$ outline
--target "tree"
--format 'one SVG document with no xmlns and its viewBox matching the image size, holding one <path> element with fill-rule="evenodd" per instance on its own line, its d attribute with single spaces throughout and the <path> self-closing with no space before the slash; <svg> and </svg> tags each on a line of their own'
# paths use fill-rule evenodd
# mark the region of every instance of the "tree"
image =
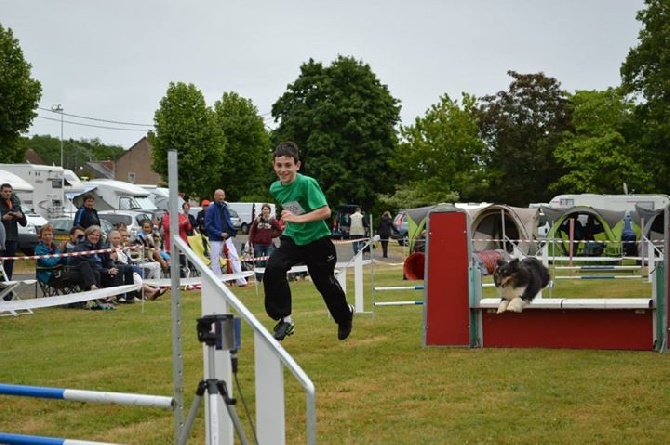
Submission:
<svg viewBox="0 0 670 445">
<path fill-rule="evenodd" d="M 167 181 L 167 151 L 173 149 L 177 151 L 179 162 L 179 190 L 189 196 L 211 196 L 215 188 L 219 187 L 223 167 L 225 160 L 225 137 L 217 122 L 215 114 L 206 104 L 203 95 L 193 84 L 177 83 L 171 82 L 165 95 L 161 100 L 159 109 L 154 113 L 155 133 L 149 135 L 149 139 L 154 148 L 152 152 L 152 168 Z"/>
<path fill-rule="evenodd" d="M 399 171 L 405 172 L 403 178 L 415 189 L 421 202 L 407 202 L 403 207 L 417 206 L 437 203 L 460 198 L 467 200 L 477 199 L 477 190 L 482 179 L 481 162 L 485 147 L 478 134 L 478 125 L 473 113 L 476 103 L 476 97 L 463 93 L 460 105 L 446 94 L 440 98 L 440 102 L 431 106 L 424 117 L 416 119 L 414 124 L 401 129 L 403 139 L 390 164 Z M 398 189 L 399 193 L 407 194 L 404 190 Z"/>
<path fill-rule="evenodd" d="M 271 168 L 270 139 L 262 118 L 258 114 L 257 108 L 250 99 L 242 98 L 239 94 L 232 92 L 225 92 L 221 99 L 214 104 L 214 111 L 216 115 L 218 124 L 226 137 L 225 162 L 223 162 L 221 183 L 225 185 L 227 199 L 231 201 L 245 200 L 257 196 L 267 196 L 269 183 L 265 180 L 264 173 Z"/>
<path fill-rule="evenodd" d="M 291 140 L 297 143 L 301 152 L 302 172 L 315 177 L 320 183 L 331 205 L 342 203 L 356 203 L 367 209 L 373 208 L 378 193 L 388 193 L 394 190 L 394 175 L 389 167 L 389 161 L 397 142 L 396 127 L 399 122 L 399 101 L 391 96 L 386 85 L 381 84 L 369 66 L 350 57 L 340 56 L 327 68 L 311 59 L 300 67 L 300 75 L 272 107 L 272 116 L 281 123 L 274 136 L 276 140 Z"/>
<path fill-rule="evenodd" d="M 636 96 L 642 101 L 636 108 L 636 117 L 639 128 L 643 129 L 638 145 L 637 159 L 639 163 L 643 164 L 653 179 L 641 192 L 654 193 L 666 193 L 670 188 L 670 118 L 670 28 L 670 3 L 664 0 L 645 0 L 646 8 L 638 12 L 636 17 L 643 25 L 639 35 L 640 45 L 631 49 L 620 69 L 623 91 Z"/>
<path fill-rule="evenodd" d="M 4 162 L 23 162 L 24 152 L 19 148 L 18 143 L 21 133 L 27 131 L 36 115 L 35 111 L 41 97 L 41 85 L 39 81 L 31 78 L 31 65 L 26 62 L 18 41 L 14 38 L 11 28 L 6 29 L 0 24 L 0 146 L 2 150 Z"/>
<path fill-rule="evenodd" d="M 115 145 L 109 145 L 103 144 L 98 138 L 90 139 L 82 139 L 79 140 L 69 139 L 63 141 L 64 153 L 64 168 L 77 171 L 79 167 L 90 161 L 115 160 L 122 156 L 124 152 L 123 146 Z M 54 137 L 49 135 L 35 135 L 29 138 L 21 138 L 18 144 L 23 157 L 16 162 L 25 162 L 25 151 L 30 148 L 34 150 L 40 157 L 45 165 L 60 165 L 60 139 Z"/>
<path fill-rule="evenodd" d="M 566 131 L 570 129 L 570 107 L 565 93 L 556 79 L 547 77 L 543 73 L 531 74 L 520 74 L 513 71 L 507 71 L 513 79 L 508 91 L 500 91 L 495 95 L 483 96 L 478 112 L 479 123 L 482 138 L 487 145 L 488 153 L 483 159 L 487 176 L 487 191 L 482 197 L 488 201 L 524 206 L 531 202 L 546 201 L 552 198 L 548 186 L 556 181 L 565 173 L 555 164 L 554 151 Z"/>
<path fill-rule="evenodd" d="M 556 149 L 555 156 L 567 172 L 551 187 L 564 193 L 581 193 L 614 194 L 621 193 L 623 182 L 636 190 L 642 190 L 651 179 L 649 173 L 636 157 L 637 146 L 625 136 L 630 134 L 634 123 L 633 115 L 634 105 L 613 88 L 603 91 L 578 91 L 570 98 L 573 108 L 572 120 L 575 131 L 566 134 L 565 138 Z"/>
</svg>

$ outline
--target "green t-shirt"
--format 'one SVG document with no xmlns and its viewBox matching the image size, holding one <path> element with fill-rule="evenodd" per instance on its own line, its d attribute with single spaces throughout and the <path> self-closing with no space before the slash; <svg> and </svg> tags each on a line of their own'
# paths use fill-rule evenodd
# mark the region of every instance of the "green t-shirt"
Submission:
<svg viewBox="0 0 670 445">
<path fill-rule="evenodd" d="M 310 177 L 298 173 L 292 183 L 284 185 L 278 180 L 271 185 L 269 190 L 278 205 L 283 209 L 289 210 L 298 215 L 304 214 L 328 205 L 325 197 L 317 181 Z M 282 235 L 292 238 L 296 245 L 303 246 L 332 234 L 325 220 L 304 223 L 287 222 Z"/>
</svg>

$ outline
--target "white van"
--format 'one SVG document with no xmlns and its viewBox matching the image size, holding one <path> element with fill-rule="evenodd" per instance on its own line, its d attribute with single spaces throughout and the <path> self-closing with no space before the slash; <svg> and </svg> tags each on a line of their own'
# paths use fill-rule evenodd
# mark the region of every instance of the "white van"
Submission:
<svg viewBox="0 0 670 445">
<path fill-rule="evenodd" d="M 239 216 L 240 220 L 240 229 L 243 234 L 248 234 L 254 219 L 254 218 L 260 214 L 263 203 L 259 202 L 254 203 L 238 202 L 227 202 L 229 208 L 235 210 Z M 274 204 L 268 203 L 271 209 L 271 215 L 275 215 L 276 208 Z"/>
</svg>

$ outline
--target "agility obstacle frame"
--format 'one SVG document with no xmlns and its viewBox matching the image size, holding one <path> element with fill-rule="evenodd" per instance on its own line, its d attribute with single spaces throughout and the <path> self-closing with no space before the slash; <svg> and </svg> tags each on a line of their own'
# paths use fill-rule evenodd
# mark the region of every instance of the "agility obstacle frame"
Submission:
<svg viewBox="0 0 670 445">
<path fill-rule="evenodd" d="M 668 305 L 668 238 L 670 230 L 665 230 L 664 259 L 656 263 L 654 293 L 653 298 L 611 299 L 590 298 L 582 299 L 568 299 L 556 298 L 536 300 L 526 307 L 521 314 L 508 312 L 496 314 L 500 299 L 482 299 L 481 272 L 470 262 L 472 247 L 467 213 L 458 209 L 439 209 L 428 214 L 424 303 L 424 346 L 598 349 L 652 351 L 667 352 L 669 310 Z M 667 223 L 670 210 L 666 208 L 664 218 Z"/>
</svg>

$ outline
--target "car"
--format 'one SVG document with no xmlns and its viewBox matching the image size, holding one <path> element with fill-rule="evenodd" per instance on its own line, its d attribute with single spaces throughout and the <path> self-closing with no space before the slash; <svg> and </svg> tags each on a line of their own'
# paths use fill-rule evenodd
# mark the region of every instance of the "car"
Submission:
<svg viewBox="0 0 670 445">
<path fill-rule="evenodd" d="M 109 222 L 114 226 L 120 223 L 125 224 L 128 231 L 129 236 L 132 237 L 138 234 L 142 229 L 142 224 L 146 221 L 152 221 L 151 215 L 143 211 L 125 210 L 106 210 L 97 212 L 100 220 L 105 220 Z"/>
<path fill-rule="evenodd" d="M 54 243 L 59 244 L 64 241 L 68 240 L 70 235 L 70 231 L 74 222 L 73 218 L 62 217 L 64 218 L 56 218 L 49 221 L 49 222 L 54 228 Z M 101 219 L 100 224 L 103 234 L 103 241 L 106 237 L 106 234 L 110 231 L 114 229 L 113 225 L 109 221 Z"/>
<path fill-rule="evenodd" d="M 39 242 L 38 236 L 40 227 L 48 222 L 46 219 L 31 210 L 25 210 L 24 213 L 26 217 L 27 223 L 25 227 L 18 224 L 18 250 L 29 256 L 34 254 L 35 247 Z"/>
<path fill-rule="evenodd" d="M 241 229 L 242 223 L 238 213 L 231 208 L 228 208 L 234 228 L 238 231 L 242 230 Z M 198 214 L 202 208 L 200 207 L 190 207 L 189 214 L 196 218 Z"/>
<path fill-rule="evenodd" d="M 393 224 L 398 232 L 393 234 L 392 237 L 398 240 L 398 242 L 401 246 L 405 246 L 407 244 L 408 234 L 408 213 L 405 211 L 399 211 L 395 216 L 393 220 Z"/>
</svg>

